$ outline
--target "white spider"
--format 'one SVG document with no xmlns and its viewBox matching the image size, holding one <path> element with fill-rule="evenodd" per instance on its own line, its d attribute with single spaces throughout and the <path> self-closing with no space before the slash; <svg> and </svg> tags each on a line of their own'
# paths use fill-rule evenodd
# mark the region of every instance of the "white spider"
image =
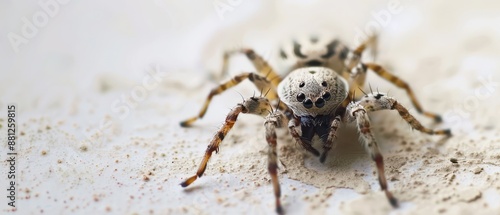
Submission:
<svg viewBox="0 0 500 215">
<path fill-rule="evenodd" d="M 295 64 L 289 73 L 282 79 L 263 58 L 250 49 L 241 49 L 224 53 L 223 71 L 227 69 L 228 60 L 231 55 L 238 53 L 244 53 L 259 72 L 257 73 L 243 73 L 220 85 L 212 90 L 198 115 L 182 122 L 181 126 L 188 127 L 198 119 L 203 117 L 213 96 L 221 93 L 227 89 L 236 85 L 242 81 L 248 79 L 259 89 L 269 90 L 265 96 L 251 97 L 238 104 L 231 110 L 222 126 L 209 144 L 204 157 L 195 175 L 182 182 L 181 186 L 186 187 L 203 175 L 213 151 L 218 152 L 219 145 L 235 123 L 240 113 L 260 115 L 265 118 L 266 140 L 269 146 L 268 151 L 268 170 L 271 176 L 276 200 L 276 212 L 282 215 L 283 211 L 280 201 L 280 189 L 277 173 L 277 138 L 275 130 L 287 126 L 293 138 L 306 150 L 319 157 L 320 161 L 324 162 L 330 149 L 334 148 L 338 129 L 341 123 L 355 122 L 359 131 L 362 142 L 376 164 L 379 182 L 391 205 L 397 208 L 398 202 L 388 189 L 384 171 L 383 159 L 370 128 L 369 112 L 381 110 L 396 110 L 405 121 L 409 123 L 412 128 L 428 134 L 451 135 L 450 130 L 433 130 L 423 127 L 397 100 L 382 93 L 369 93 L 356 100 L 354 95 L 356 90 L 364 85 L 366 74 L 369 69 L 399 87 L 405 89 L 417 111 L 438 121 L 442 121 L 439 115 L 424 111 L 415 97 L 410 87 L 405 82 L 388 72 L 379 65 L 372 63 L 364 63 L 360 61 L 362 52 L 370 45 L 375 47 L 376 37 L 372 38 L 353 50 L 349 49 L 338 40 L 322 41 L 315 37 L 311 37 L 308 41 L 299 42 L 293 41 L 289 49 L 281 49 L 280 54 L 284 60 L 293 60 Z M 312 146 L 314 137 L 318 137 L 323 147 L 322 154 Z"/>
</svg>

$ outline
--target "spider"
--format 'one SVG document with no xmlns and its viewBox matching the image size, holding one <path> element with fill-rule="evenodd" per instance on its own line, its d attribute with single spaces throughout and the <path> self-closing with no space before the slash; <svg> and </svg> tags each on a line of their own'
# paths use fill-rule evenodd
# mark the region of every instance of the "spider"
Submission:
<svg viewBox="0 0 500 215">
<path fill-rule="evenodd" d="M 281 193 L 277 171 L 277 138 L 276 129 L 288 126 L 289 133 L 297 143 L 309 152 L 318 157 L 321 163 L 325 161 L 329 151 L 336 146 L 337 130 L 342 123 L 356 123 L 360 136 L 360 140 L 376 165 L 379 183 L 389 202 L 394 208 L 398 207 L 398 201 L 388 189 L 384 168 L 383 157 L 372 132 L 368 113 L 381 110 L 396 110 L 399 114 L 412 128 L 431 135 L 442 135 L 451 136 L 450 129 L 434 130 L 424 127 L 400 102 L 384 93 L 376 92 L 364 93 L 357 98 L 355 94 L 364 84 L 367 72 L 371 71 L 406 91 L 413 105 L 418 112 L 440 123 L 441 119 L 439 115 L 423 110 L 408 84 L 386 70 L 378 64 L 361 62 L 362 53 L 369 47 L 375 49 L 377 37 L 373 36 L 353 50 L 344 45 L 338 39 L 328 40 L 321 40 L 317 37 L 311 37 L 307 40 L 300 43 L 294 39 L 289 49 L 280 49 L 280 56 L 285 60 L 292 60 L 296 62 L 283 78 L 260 56 L 251 49 L 244 48 L 225 52 L 223 60 L 223 71 L 227 70 L 228 61 L 230 57 L 238 53 L 245 54 L 259 73 L 249 72 L 234 76 L 231 80 L 221 84 L 210 92 L 199 114 L 180 123 L 184 127 L 190 126 L 198 119 L 203 117 L 213 97 L 217 95 L 247 79 L 253 83 L 258 89 L 265 89 L 269 91 L 264 95 L 251 97 L 236 105 L 228 114 L 223 125 L 214 136 L 207 148 L 204 156 L 195 175 L 186 179 L 180 185 L 185 188 L 191 184 L 205 172 L 209 159 L 214 151 L 218 153 L 219 146 L 233 126 L 241 113 L 258 115 L 264 117 L 265 135 L 268 146 L 268 171 L 271 177 L 275 198 L 276 211 L 279 215 L 284 213 L 280 200 Z M 319 140 L 323 149 L 321 153 L 311 145 Z"/>
</svg>

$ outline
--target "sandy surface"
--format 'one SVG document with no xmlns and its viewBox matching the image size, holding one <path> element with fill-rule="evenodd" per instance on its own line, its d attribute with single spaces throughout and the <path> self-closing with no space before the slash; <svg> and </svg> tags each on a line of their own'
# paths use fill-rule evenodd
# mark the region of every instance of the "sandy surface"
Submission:
<svg viewBox="0 0 500 215">
<path fill-rule="evenodd" d="M 106 3 L 71 1 L 59 9 L 27 44 L 21 44 L 17 53 L 7 38 L 0 41 L 3 70 L 0 82 L 1 157 L 6 154 L 6 107 L 10 102 L 18 105 L 19 133 L 17 175 L 17 208 L 8 207 L 4 197 L 0 202 L 2 213 L 14 211 L 19 214 L 264 214 L 274 214 L 274 198 L 266 165 L 267 161 L 263 122 L 259 117 L 242 115 L 221 146 L 219 154 L 213 155 L 205 175 L 185 190 L 177 184 L 195 173 L 207 145 L 231 107 L 259 90 L 246 82 L 215 98 L 206 116 L 189 129 L 181 128 L 178 122 L 197 113 L 210 89 L 217 85 L 221 54 L 224 49 L 245 46 L 254 48 L 279 69 L 276 46 L 292 34 L 318 31 L 336 34 L 352 47 L 358 30 L 377 20 L 372 15 L 388 10 L 390 1 L 354 1 L 341 4 L 299 1 L 282 2 L 216 1 L 180 4 L 157 0 L 140 4 L 133 1 L 117 1 Z M 437 124 L 415 112 L 404 92 L 374 75 L 368 77 L 369 84 L 401 100 L 424 124 L 434 128 L 451 128 L 454 136 L 448 139 L 426 135 L 413 130 L 394 112 L 382 112 L 371 115 L 374 131 L 385 158 L 386 173 L 390 189 L 401 202 L 401 208 L 393 210 L 380 190 L 373 163 L 358 142 L 357 133 L 351 124 L 340 129 L 339 145 L 324 164 L 303 150 L 284 132 L 279 133 L 280 178 L 283 206 L 288 214 L 500 214 L 500 144 L 497 109 L 500 105 L 499 95 L 500 4 L 492 3 L 413 1 L 399 1 L 402 11 L 391 15 L 387 25 L 382 28 L 377 61 L 411 84 L 424 108 L 442 114 L 445 122 Z M 37 4 L 3 2 L 0 7 L 1 35 L 22 34 L 23 17 L 31 18 L 43 9 Z M 253 70 L 252 65 L 241 56 L 231 62 L 230 74 Z M 4 173 L 8 166 L 6 162 L 2 165 L 1 187 L 8 183 Z M 213 5 L 226 5 L 231 9 L 218 14 Z"/>
</svg>

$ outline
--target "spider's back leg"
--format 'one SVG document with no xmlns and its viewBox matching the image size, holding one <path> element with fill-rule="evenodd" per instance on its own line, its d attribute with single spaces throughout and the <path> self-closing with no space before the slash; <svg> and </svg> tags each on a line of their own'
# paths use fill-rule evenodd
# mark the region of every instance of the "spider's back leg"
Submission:
<svg viewBox="0 0 500 215">
<path fill-rule="evenodd" d="M 201 118 L 204 116 L 213 97 L 225 91 L 230 88 L 235 86 L 243 81 L 247 79 L 251 81 L 259 90 L 263 90 L 268 98 L 272 99 L 276 99 L 277 95 L 276 88 L 264 77 L 260 75 L 255 73 L 251 73 L 247 72 L 233 77 L 232 79 L 226 82 L 221 84 L 213 89 L 211 91 L 207 97 L 202 108 L 199 113 L 195 116 L 181 122 L 180 125 L 183 127 L 188 127 L 192 125 L 196 120 Z"/>
<path fill-rule="evenodd" d="M 374 72 L 379 76 L 395 85 L 400 88 L 404 89 L 407 93 L 410 98 L 413 105 L 419 113 L 421 113 L 426 116 L 432 118 L 437 122 L 441 122 L 442 118 L 438 114 L 427 111 L 424 110 L 419 102 L 410 86 L 404 81 L 398 77 L 388 71 L 381 66 L 375 63 L 360 63 L 362 53 L 368 46 L 372 45 L 372 50 L 376 49 L 377 40 L 376 36 L 370 38 L 355 49 L 350 56 L 352 57 L 347 60 L 346 64 L 351 72 L 352 72 L 351 91 L 354 92 L 363 87 L 366 77 L 367 71 L 370 70 Z M 357 91 L 356 94 L 361 95 Z"/>
<path fill-rule="evenodd" d="M 442 120 L 441 116 L 438 114 L 427 111 L 423 109 L 420 103 L 417 99 L 413 91 L 409 85 L 404 81 L 398 77 L 392 74 L 386 70 L 381 66 L 377 64 L 371 63 L 366 63 L 364 67 L 373 71 L 378 75 L 388 81 L 392 83 L 398 87 L 404 89 L 407 93 L 410 98 L 413 105 L 419 113 L 420 113 L 428 117 L 433 118 L 435 122 L 441 122 Z"/>
<path fill-rule="evenodd" d="M 225 52 L 223 56 L 223 63 L 221 75 L 222 77 L 228 73 L 229 61 L 231 57 L 237 54 L 244 54 L 250 61 L 257 70 L 260 75 L 265 77 L 270 81 L 272 85 L 276 87 L 281 81 L 281 77 L 277 73 L 263 57 L 256 53 L 253 49 L 245 48 L 231 50 Z"/>
</svg>

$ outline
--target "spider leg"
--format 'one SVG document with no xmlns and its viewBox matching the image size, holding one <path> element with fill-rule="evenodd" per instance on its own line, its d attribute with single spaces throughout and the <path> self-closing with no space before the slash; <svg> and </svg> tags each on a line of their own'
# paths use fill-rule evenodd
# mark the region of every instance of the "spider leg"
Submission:
<svg viewBox="0 0 500 215">
<path fill-rule="evenodd" d="M 336 146 L 334 141 L 337 137 L 336 133 L 339 126 L 342 120 L 340 116 L 344 114 L 343 110 L 335 113 L 336 117 L 329 121 L 329 125 L 325 127 L 321 126 L 302 126 L 299 117 L 292 117 L 288 124 L 289 131 L 294 139 L 305 149 L 310 152 L 316 156 L 320 156 L 320 162 L 324 163 L 329 152 L 332 148 Z M 320 154 L 311 144 L 312 139 L 315 134 L 319 135 L 323 143 L 323 152 Z M 298 129 L 302 132 L 299 134 Z M 343 107 L 338 109 L 344 109 Z"/>
<path fill-rule="evenodd" d="M 382 93 L 372 93 L 374 94 L 369 94 L 360 99 L 357 103 L 362 106 L 368 111 L 389 110 L 396 110 L 399 114 L 412 128 L 420 131 L 427 134 L 436 135 L 442 135 L 451 136 L 451 132 L 449 129 L 435 130 L 430 129 L 423 126 L 415 117 L 410 114 L 408 110 L 395 99 L 386 95 Z"/>
<path fill-rule="evenodd" d="M 202 118 L 205 114 L 211 101 L 214 96 L 220 94 L 230 88 L 235 86 L 243 81 L 247 79 L 251 81 L 259 90 L 270 89 L 266 96 L 271 99 L 277 98 L 277 93 L 275 89 L 267 79 L 259 74 L 247 72 L 233 77 L 232 79 L 212 89 L 204 103 L 203 107 L 197 115 L 181 122 L 180 125 L 183 127 L 188 127 L 192 125 L 197 119 Z"/>
<path fill-rule="evenodd" d="M 335 141 L 337 137 L 336 133 L 341 123 L 341 118 L 342 117 L 338 116 L 336 117 L 335 117 L 331 124 L 330 129 L 330 131 L 327 136 L 326 141 L 323 141 L 323 151 L 320 157 L 320 162 L 323 163 L 326 159 L 328 153 L 334 146 L 335 148 L 334 141 Z"/>
<path fill-rule="evenodd" d="M 283 211 L 280 200 L 281 192 L 278 178 L 277 147 L 277 139 L 276 128 L 281 128 L 286 122 L 286 117 L 281 111 L 277 111 L 272 113 L 266 117 L 265 125 L 266 133 L 266 140 L 268 144 L 268 171 L 271 176 L 276 203 L 276 212 L 279 214 L 283 214 Z"/>
<path fill-rule="evenodd" d="M 356 94 L 361 96 L 360 88 L 363 87 L 366 79 L 367 71 L 365 67 L 364 69 L 360 63 L 363 52 L 369 47 L 372 52 L 372 57 L 376 58 L 377 49 L 378 41 L 378 37 L 376 34 L 371 36 L 366 40 L 362 43 L 355 49 L 350 52 L 347 59 L 344 62 L 345 68 L 343 73 L 343 77 L 347 80 L 349 80 L 350 92 L 350 96 Z"/>
<path fill-rule="evenodd" d="M 245 54 L 246 56 L 251 62 L 257 70 L 259 74 L 267 78 L 271 82 L 273 86 L 277 87 L 280 82 L 281 82 L 281 78 L 277 73 L 269 64 L 266 60 L 265 60 L 252 49 L 244 48 L 240 49 L 238 49 L 230 51 L 225 52 L 223 57 L 223 61 L 222 74 L 224 75 L 228 73 L 229 58 L 234 55 L 240 53 Z"/>
<path fill-rule="evenodd" d="M 290 132 L 292 136 L 302 147 L 316 156 L 319 156 L 320 154 L 316 149 L 312 147 L 311 142 L 304 139 L 302 137 L 297 131 L 300 125 L 300 122 L 298 118 L 293 117 L 289 122 L 288 127 Z"/>
<path fill-rule="evenodd" d="M 349 93 L 349 97 L 357 99 L 361 97 L 364 93 L 362 89 L 365 83 L 367 72 L 367 71 L 366 67 L 363 67 L 363 64 L 358 64 L 355 68 L 351 70 L 350 77 L 346 80 L 349 80 L 349 84 L 350 88 Z M 357 93 L 358 97 L 353 96 Z"/>
<path fill-rule="evenodd" d="M 368 117 L 367 110 L 357 102 L 358 103 L 351 103 L 348 107 L 346 112 L 348 121 L 356 121 L 357 127 L 366 150 L 370 155 L 372 159 L 376 164 L 379 182 L 381 187 L 390 203 L 394 208 L 398 207 L 398 202 L 397 200 L 388 189 L 387 182 L 385 175 L 383 157 L 379 149 L 375 139 L 371 131 L 370 126 L 370 122 Z"/>
<path fill-rule="evenodd" d="M 347 70 L 350 71 L 355 67 L 361 62 L 361 57 L 366 49 L 366 48 L 370 47 L 372 52 L 373 57 L 375 58 L 377 54 L 378 36 L 374 34 L 364 41 L 348 54 L 349 57 L 345 60 L 344 64 L 347 66 Z"/>
<path fill-rule="evenodd" d="M 378 45 L 378 36 L 379 35 L 375 34 L 371 36 L 352 51 L 355 56 L 360 56 L 356 58 L 355 59 L 359 60 L 356 62 L 352 62 L 351 60 L 351 64 L 347 64 L 350 65 L 352 66 L 348 68 L 352 68 L 359 63 L 359 61 L 361 58 L 361 56 L 365 50 L 369 46 L 370 46 L 372 53 L 371 53 L 375 59 L 376 58 Z"/>
<path fill-rule="evenodd" d="M 204 156 L 195 175 L 188 178 L 180 184 L 183 187 L 187 187 L 192 183 L 198 178 L 202 176 L 206 170 L 207 164 L 211 156 L 214 151 L 218 153 L 220 143 L 222 142 L 224 138 L 227 134 L 232 128 L 236 121 L 240 113 L 245 113 L 259 115 L 264 117 L 271 112 L 271 107 L 267 98 L 263 97 L 251 97 L 250 99 L 244 100 L 244 102 L 237 105 L 231 110 L 227 116 L 223 125 L 214 136 L 211 141 L 207 148 Z"/>
<path fill-rule="evenodd" d="M 381 66 L 377 64 L 371 63 L 367 63 L 362 66 L 373 71 L 378 75 L 388 81 L 392 83 L 398 87 L 404 89 L 407 93 L 410 98 L 413 105 L 419 113 L 420 113 L 428 117 L 433 118 L 435 122 L 441 122 L 442 120 L 441 116 L 437 114 L 426 111 L 425 112 L 417 99 L 410 86 L 404 81 L 398 77 L 392 74 L 386 70 Z"/>
</svg>

